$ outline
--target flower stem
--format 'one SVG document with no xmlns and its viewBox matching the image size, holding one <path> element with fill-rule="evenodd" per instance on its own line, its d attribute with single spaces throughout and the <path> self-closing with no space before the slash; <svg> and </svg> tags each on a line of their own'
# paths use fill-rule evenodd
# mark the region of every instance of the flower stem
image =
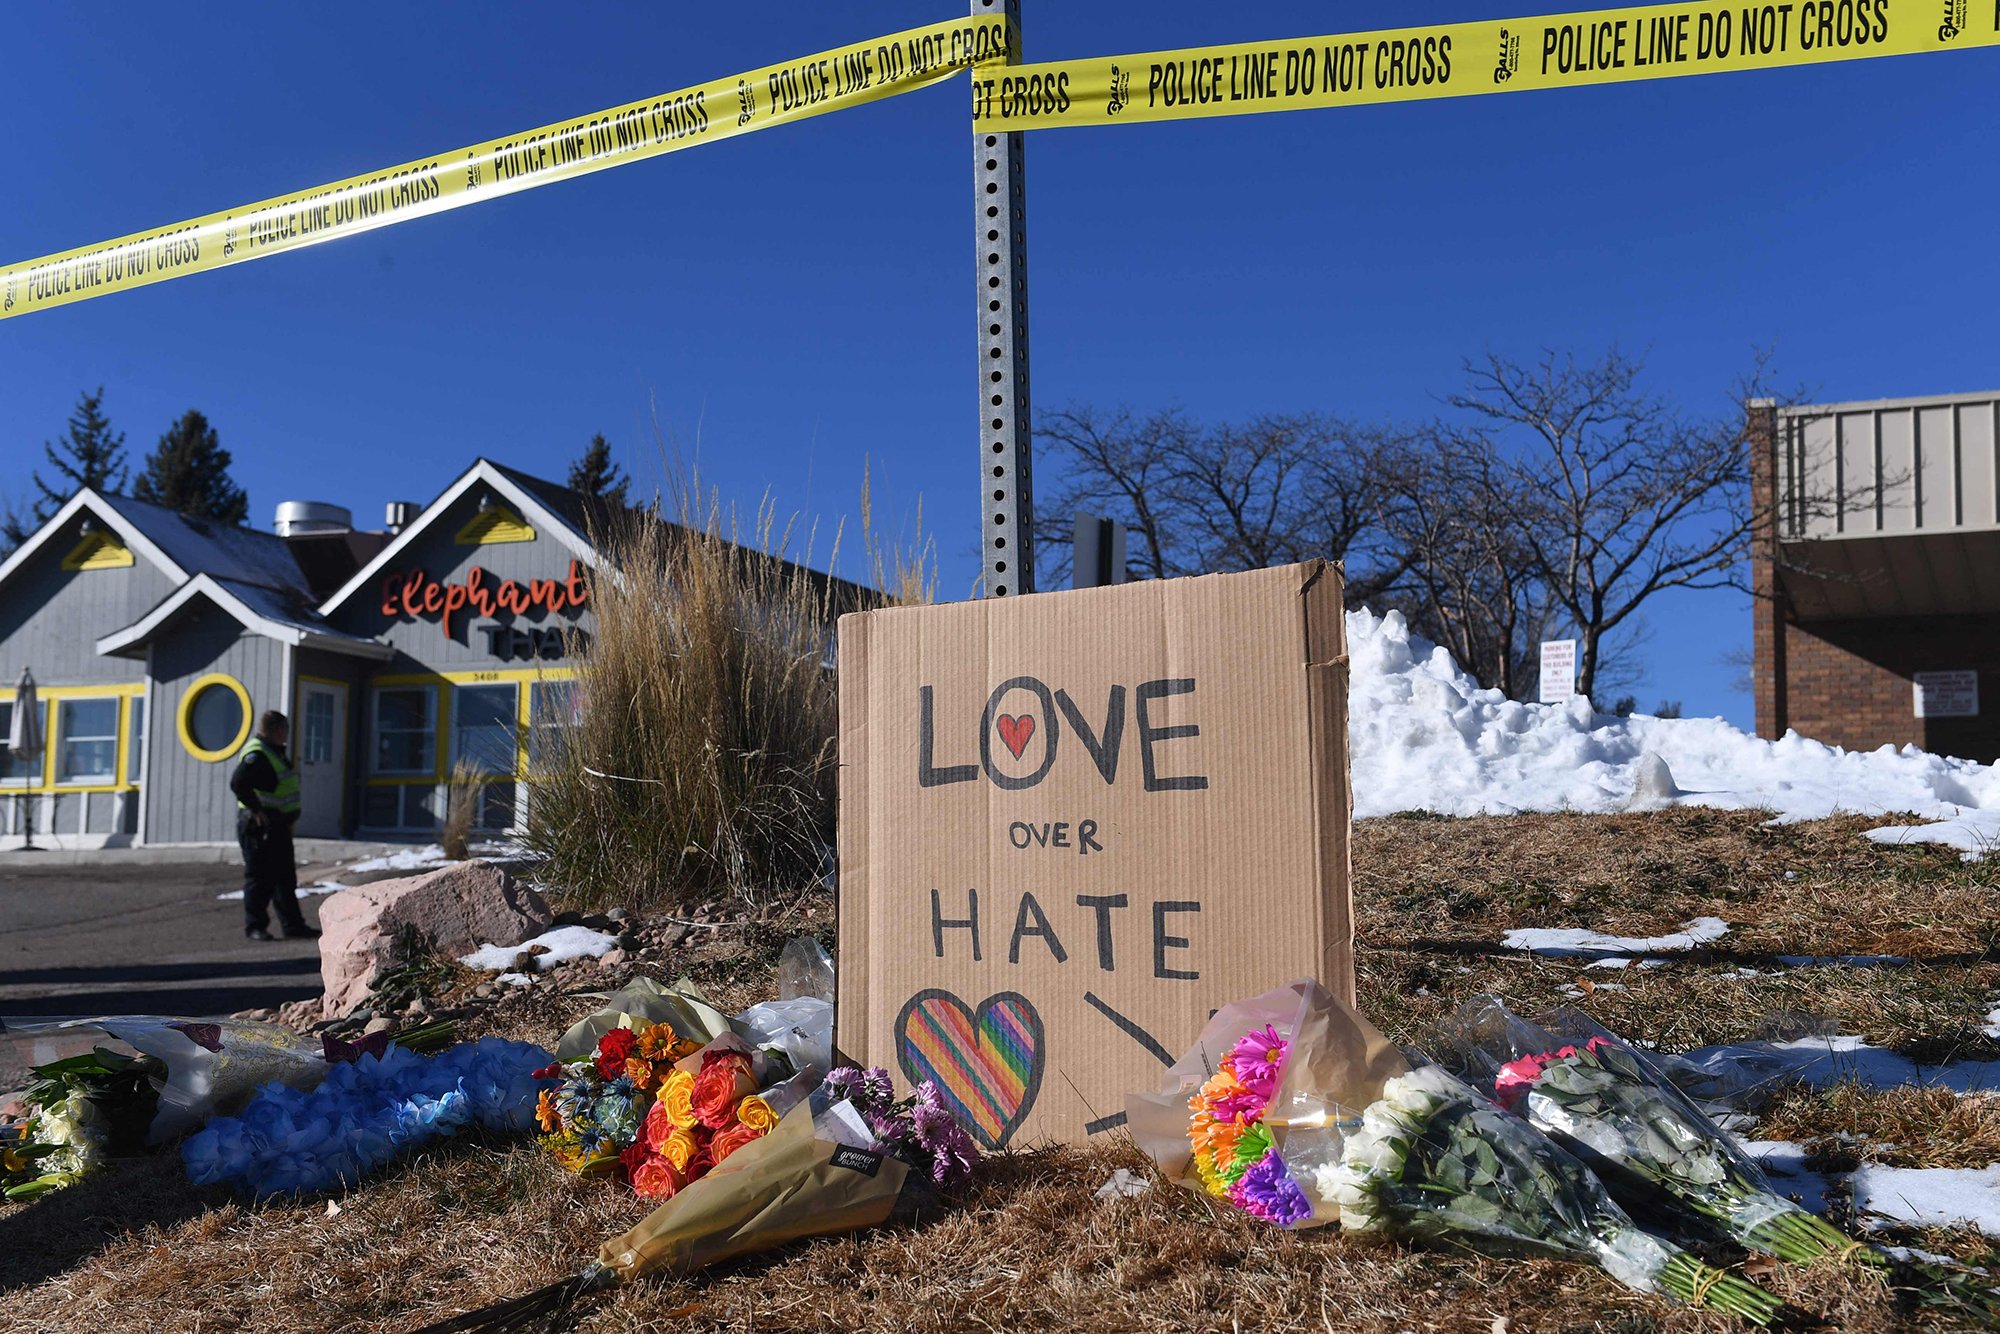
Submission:
<svg viewBox="0 0 2000 1334">
<path fill-rule="evenodd" d="M 1657 1276 L 1660 1287 L 1691 1305 L 1703 1306 L 1737 1315 L 1761 1326 L 1769 1326 L 1782 1309 L 1783 1303 L 1775 1296 L 1735 1276 L 1704 1264 L 1686 1253 L 1675 1255 Z"/>
</svg>

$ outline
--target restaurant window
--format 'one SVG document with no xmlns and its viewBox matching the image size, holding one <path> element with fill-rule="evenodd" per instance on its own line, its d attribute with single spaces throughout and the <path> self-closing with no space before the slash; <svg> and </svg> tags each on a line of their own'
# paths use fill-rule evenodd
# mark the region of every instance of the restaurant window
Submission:
<svg viewBox="0 0 2000 1334">
<path fill-rule="evenodd" d="M 530 703 L 529 763 L 532 771 L 554 759 L 563 732 L 576 726 L 580 718 L 581 691 L 573 680 L 535 682 L 531 687 Z"/>
<path fill-rule="evenodd" d="M 142 696 L 134 696 L 129 700 L 128 711 L 126 769 L 126 783 L 137 786 L 141 779 L 145 746 L 146 699 Z"/>
<path fill-rule="evenodd" d="M 57 776 L 58 782 L 82 784 L 116 783 L 117 763 L 119 697 L 62 699 L 59 703 L 59 754 Z"/>
<path fill-rule="evenodd" d="M 384 775 L 427 775 L 435 772 L 435 688 L 423 687 L 378 688 L 374 694 L 374 749 L 373 772 Z"/>
<path fill-rule="evenodd" d="M 14 701 L 0 701 L 0 784 L 9 783 L 32 786 L 39 785 L 43 772 L 43 758 L 39 754 L 34 761 L 23 761 L 15 757 L 5 746 L 4 739 L 12 727 Z M 48 706 L 46 700 L 42 700 L 38 706 L 42 721 L 38 731 L 46 743 Z"/>
</svg>

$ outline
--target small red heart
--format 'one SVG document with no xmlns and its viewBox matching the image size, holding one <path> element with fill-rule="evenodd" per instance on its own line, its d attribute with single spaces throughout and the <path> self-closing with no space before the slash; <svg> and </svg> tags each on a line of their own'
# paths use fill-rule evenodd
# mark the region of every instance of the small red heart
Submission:
<svg viewBox="0 0 2000 1334">
<path fill-rule="evenodd" d="M 1008 716 L 1002 715 L 997 719 L 996 728 L 1003 742 L 1016 759 L 1020 758 L 1037 727 L 1033 715 Z"/>
</svg>

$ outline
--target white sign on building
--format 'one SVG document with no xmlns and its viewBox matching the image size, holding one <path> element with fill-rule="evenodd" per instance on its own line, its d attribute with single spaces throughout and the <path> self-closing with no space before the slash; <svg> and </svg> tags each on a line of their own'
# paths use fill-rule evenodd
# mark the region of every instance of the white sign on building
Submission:
<svg viewBox="0 0 2000 1334">
<path fill-rule="evenodd" d="M 1916 718 L 1975 717 L 1979 715 L 1978 686 L 1978 671 L 1969 669 L 1919 672 L 1913 676 L 1914 711 Z"/>
<path fill-rule="evenodd" d="M 1540 645 L 1540 703 L 1563 703 L 1576 694 L 1576 664 L 1577 640 L 1544 641 Z"/>
</svg>

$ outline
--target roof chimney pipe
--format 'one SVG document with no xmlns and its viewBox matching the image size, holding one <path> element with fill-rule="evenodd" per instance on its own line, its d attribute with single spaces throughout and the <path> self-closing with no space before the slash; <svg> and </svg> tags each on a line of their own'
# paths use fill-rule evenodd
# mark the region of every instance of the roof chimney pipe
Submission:
<svg viewBox="0 0 2000 1334">
<path fill-rule="evenodd" d="M 421 507 L 414 502 L 400 501 L 392 501 L 387 503 L 385 510 L 385 525 L 388 531 L 393 534 L 399 533 L 411 523 L 420 511 Z"/>
</svg>

